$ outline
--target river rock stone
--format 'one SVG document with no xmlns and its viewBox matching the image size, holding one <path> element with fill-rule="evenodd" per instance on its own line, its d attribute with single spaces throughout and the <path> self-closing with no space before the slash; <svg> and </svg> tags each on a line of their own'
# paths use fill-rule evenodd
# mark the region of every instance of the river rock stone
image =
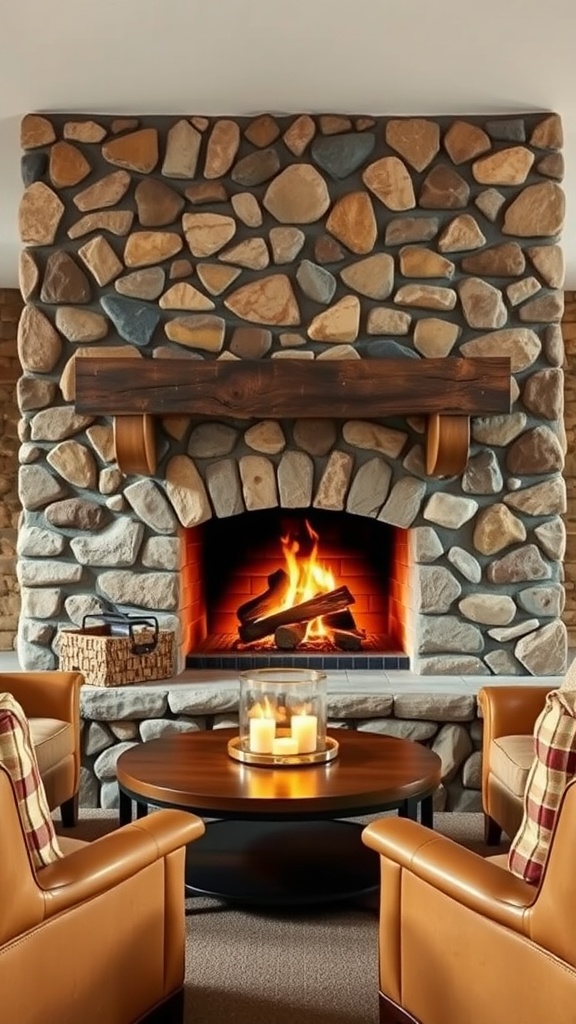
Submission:
<svg viewBox="0 0 576 1024">
<path fill-rule="evenodd" d="M 56 236 L 57 230 L 64 212 L 64 204 L 52 189 L 41 181 L 35 181 L 25 189 L 20 202 L 18 216 L 20 236 L 23 245 L 52 245 Z"/>
<path fill-rule="evenodd" d="M 312 502 L 314 466 L 310 457 L 303 452 L 289 451 L 284 453 L 278 466 L 277 477 L 281 508 L 305 508 L 310 506 Z"/>
<path fill-rule="evenodd" d="M 248 155 L 238 161 L 233 168 L 231 175 L 233 181 L 243 187 L 250 188 L 262 184 L 275 176 L 280 168 L 280 161 L 277 151 L 271 147 Z"/>
<path fill-rule="evenodd" d="M 165 281 L 165 272 L 159 267 L 149 267 L 144 269 L 135 271 L 123 277 L 116 280 L 114 286 L 117 292 L 127 297 L 145 300 L 155 300 L 163 292 Z"/>
<path fill-rule="evenodd" d="M 195 176 L 202 136 L 186 119 L 181 119 L 170 127 L 167 133 L 165 157 L 162 166 L 162 174 L 167 177 L 188 179 Z"/>
<path fill-rule="evenodd" d="M 170 504 L 161 490 L 154 482 L 148 479 L 142 479 L 124 488 L 124 495 L 138 517 L 155 532 L 162 534 L 174 534 L 177 528 L 177 520 Z"/>
<path fill-rule="evenodd" d="M 407 440 L 407 434 L 392 428 L 366 421 L 358 420 L 348 420 L 342 425 L 343 437 L 347 444 L 359 449 L 376 451 L 390 458 L 398 458 Z"/>
<path fill-rule="evenodd" d="M 349 360 L 360 359 L 361 357 L 357 350 L 350 345 L 346 344 L 336 345 L 325 350 L 317 355 L 316 358 L 320 360 Z"/>
<path fill-rule="evenodd" d="M 372 203 L 369 196 L 364 192 L 350 192 L 336 200 L 326 222 L 326 230 L 335 237 L 353 253 L 363 255 L 371 252 L 374 247 L 377 236 L 377 224 Z"/>
<path fill-rule="evenodd" d="M 446 320 L 432 317 L 424 317 L 417 320 L 414 329 L 414 347 L 427 358 L 442 358 L 448 355 L 459 337 L 461 330 L 458 325 Z"/>
<path fill-rule="evenodd" d="M 505 202 L 505 196 L 495 188 L 488 188 L 480 193 L 474 200 L 476 205 L 487 218 L 490 222 L 495 222 L 501 208 Z"/>
<path fill-rule="evenodd" d="M 532 543 L 516 549 L 490 565 L 487 570 L 487 577 L 492 583 L 505 584 L 521 582 L 525 580 L 548 579 L 551 575 L 551 566 L 543 560 L 537 547 Z"/>
<path fill-rule="evenodd" d="M 51 525 L 57 528 L 71 528 L 77 530 L 98 530 L 108 522 L 110 517 L 108 511 L 102 506 L 90 501 L 74 498 L 62 500 L 54 500 L 44 511 L 45 518 Z"/>
<path fill-rule="evenodd" d="M 386 299 L 391 293 L 394 280 L 394 260 L 389 254 L 379 253 L 354 263 L 342 270 L 340 276 L 344 284 L 365 296 L 377 300 Z"/>
<path fill-rule="evenodd" d="M 43 441 L 60 441 L 80 432 L 92 423 L 94 418 L 76 413 L 73 406 L 60 406 L 42 410 L 33 417 L 30 424 L 31 428 L 31 439 Z"/>
<path fill-rule="evenodd" d="M 58 141 L 50 148 L 49 163 L 49 174 L 52 185 L 58 189 L 69 187 L 79 184 L 91 171 L 91 167 L 85 156 L 77 147 L 66 141 Z"/>
<path fill-rule="evenodd" d="M 50 304 L 63 303 L 88 303 L 91 298 L 91 288 L 87 277 L 70 255 L 63 251 L 56 251 L 49 255 L 46 264 L 40 297 L 42 301 Z"/>
<path fill-rule="evenodd" d="M 106 336 L 108 329 L 108 323 L 103 315 L 84 309 L 78 309 L 74 307 L 59 306 L 56 311 L 55 323 L 58 329 L 69 341 L 76 343 L 86 343 L 100 340 Z"/>
<path fill-rule="evenodd" d="M 426 484 L 422 481 L 406 475 L 394 484 L 390 493 L 377 518 L 381 521 L 399 527 L 408 528 L 419 514 L 423 498 L 426 492 Z"/>
<path fill-rule="evenodd" d="M 299 228 L 293 227 L 275 227 L 270 230 L 269 235 L 270 244 L 272 252 L 273 262 L 278 265 L 293 262 L 303 247 L 305 240 L 305 235 Z"/>
<path fill-rule="evenodd" d="M 342 511 L 345 505 L 345 497 L 350 481 L 354 465 L 354 459 L 349 453 L 340 451 L 333 451 L 330 456 L 323 470 L 313 502 L 313 507 L 335 511 Z"/>
<path fill-rule="evenodd" d="M 220 253 L 218 258 L 224 262 L 234 263 L 240 266 L 255 270 L 261 270 L 268 266 L 269 262 L 269 251 L 263 238 L 250 238 Z"/>
<path fill-rule="evenodd" d="M 266 189 L 262 205 L 282 224 L 312 224 L 324 215 L 330 205 L 330 197 L 326 183 L 321 174 L 309 164 L 293 164 L 282 171 Z"/>
<path fill-rule="evenodd" d="M 231 203 L 237 217 L 247 226 L 253 228 L 258 227 L 263 223 L 263 218 L 261 209 L 257 199 L 252 193 L 246 192 L 244 193 L 238 193 L 231 197 Z"/>
<path fill-rule="evenodd" d="M 50 373 L 55 367 L 62 353 L 62 340 L 47 317 L 36 306 L 26 305 L 23 310 L 19 320 L 17 342 L 20 362 L 24 371 L 43 373 Z"/>
<path fill-rule="evenodd" d="M 501 291 L 479 278 L 468 278 L 460 283 L 458 290 L 465 318 L 470 327 L 482 329 L 495 329 L 500 328 L 507 322 L 507 312 Z"/>
<path fill-rule="evenodd" d="M 516 613 L 516 606 L 514 601 L 511 597 L 504 595 L 480 594 L 476 593 L 465 597 L 460 601 L 458 607 L 462 615 L 475 622 L 490 625 L 506 625 L 512 621 Z"/>
<path fill-rule="evenodd" d="M 197 458 L 210 458 L 219 457 L 230 454 L 233 450 L 239 436 L 237 430 L 226 424 L 215 422 L 201 423 L 192 430 L 188 445 L 188 455 Z"/>
<path fill-rule="evenodd" d="M 308 115 L 301 115 L 294 120 L 283 135 L 283 140 L 288 149 L 297 157 L 301 156 L 315 135 L 316 131 L 316 127 L 312 118 Z"/>
<path fill-rule="evenodd" d="M 440 757 L 442 764 L 441 775 L 443 783 L 447 783 L 454 778 L 459 768 L 472 752 L 472 742 L 468 733 L 464 726 L 450 723 L 442 727 L 433 742 L 431 749 Z"/>
<path fill-rule="evenodd" d="M 391 246 L 428 241 L 435 237 L 438 232 L 440 222 L 438 217 L 407 217 L 405 218 L 397 218 L 390 221 L 385 230 L 385 244 Z"/>
<path fill-rule="evenodd" d="M 479 494 L 496 494 L 503 488 L 503 480 L 497 458 L 493 451 L 484 451 L 470 458 L 462 478 L 462 488 L 466 493 Z"/>
<path fill-rule="evenodd" d="M 567 637 L 566 628 L 563 622 L 557 620 L 522 638 L 518 642 L 514 650 L 515 655 L 524 667 L 533 675 L 564 675 L 566 670 L 567 654 Z"/>
<path fill-rule="evenodd" d="M 494 152 L 480 158 L 472 164 L 472 173 L 476 181 L 481 184 L 506 186 L 519 185 L 525 182 L 534 161 L 534 154 L 527 148 L 523 146 L 516 146 Z"/>
<path fill-rule="evenodd" d="M 512 242 L 494 246 L 479 253 L 464 257 L 462 261 L 462 268 L 467 273 L 499 277 L 518 276 L 524 272 L 526 263 L 524 253 L 518 243 Z"/>
<path fill-rule="evenodd" d="M 24 557 L 53 557 L 63 553 L 66 543 L 64 537 L 49 530 L 24 523 L 18 532 L 17 553 Z"/>
<path fill-rule="evenodd" d="M 506 455 L 506 466 L 511 473 L 521 475 L 529 475 L 551 473 L 562 469 L 564 462 L 564 456 L 557 435 L 548 427 L 543 424 L 522 434 L 509 448 Z"/>
<path fill-rule="evenodd" d="M 450 166 L 438 163 L 430 171 L 422 184 L 419 201 L 419 206 L 425 209 L 457 209 L 467 207 L 469 199 L 470 188 L 467 182 Z"/>
<path fill-rule="evenodd" d="M 508 356 L 511 360 L 511 368 L 513 373 L 522 372 L 535 362 L 542 348 L 540 340 L 534 331 L 528 328 L 510 328 L 491 332 L 461 344 L 461 354 L 467 356 Z"/>
<path fill-rule="evenodd" d="M 71 539 L 71 547 L 77 560 L 81 565 L 100 566 L 132 566 L 136 560 L 142 541 L 144 533 L 144 525 L 136 522 L 125 516 L 121 516 L 108 527 L 97 534 Z"/>
<path fill-rule="evenodd" d="M 420 566 L 419 574 L 420 584 L 420 611 L 425 614 L 440 614 L 448 612 L 452 604 L 461 594 L 461 586 L 450 571 L 442 566 L 427 566 Z"/>
<path fill-rule="evenodd" d="M 478 508 L 478 504 L 474 499 L 461 497 L 441 492 L 431 495 L 423 511 L 423 517 L 427 520 L 450 529 L 459 529 L 474 516 Z"/>
<path fill-rule="evenodd" d="M 244 440 L 248 447 L 263 454 L 277 454 L 284 450 L 286 444 L 286 440 L 281 426 L 276 420 L 266 420 L 255 424 L 246 431 L 244 435 Z"/>
<path fill-rule="evenodd" d="M 299 285 L 306 296 L 314 301 L 325 305 L 330 302 L 336 289 L 336 280 L 330 272 L 308 260 L 302 260 L 297 270 L 296 277 Z"/>
<path fill-rule="evenodd" d="M 564 286 L 565 270 L 563 251 L 559 245 L 529 246 L 526 251 L 533 265 L 543 279 L 545 284 L 552 288 L 560 288 Z"/>
<path fill-rule="evenodd" d="M 425 564 L 433 562 L 443 554 L 444 550 L 442 543 L 437 533 L 432 527 L 423 526 L 412 528 L 413 557 L 415 562 Z"/>
<path fill-rule="evenodd" d="M 128 605 L 156 611 L 178 609 L 178 573 L 158 572 L 139 573 L 131 570 L 110 570 L 100 573 L 98 580 L 98 588 L 104 598 L 116 605 Z"/>
<path fill-rule="evenodd" d="M 367 188 L 380 200 L 386 208 L 395 211 L 404 211 L 415 207 L 416 201 L 411 177 L 403 161 L 396 157 L 384 157 L 374 162 L 363 172 L 362 179 Z M 424 231 L 429 229 L 422 228 L 419 230 Z"/>
<path fill-rule="evenodd" d="M 346 510 L 350 513 L 375 518 L 388 494 L 392 472 L 391 467 L 382 459 L 377 457 L 369 460 L 360 467 L 353 478 L 346 504 Z"/>
<path fill-rule="evenodd" d="M 316 163 L 336 180 L 344 179 L 356 171 L 370 155 L 375 145 L 375 137 L 373 133 L 365 132 L 361 134 L 353 133 L 346 133 L 335 136 L 316 137 L 311 146 L 311 156 Z"/>
<path fill-rule="evenodd" d="M 337 434 L 334 422 L 328 419 L 304 418 L 299 418 L 294 421 L 293 432 L 294 443 L 310 455 L 320 457 L 326 455 L 336 442 Z"/>
<path fill-rule="evenodd" d="M 239 468 L 246 509 L 250 511 L 260 509 L 278 507 L 278 498 L 274 468 L 273 464 L 268 459 L 261 456 L 246 455 L 239 459 Z"/>
<path fill-rule="evenodd" d="M 109 294 L 101 295 L 100 303 L 106 314 L 110 317 L 117 332 L 124 340 L 139 346 L 146 346 L 151 340 L 160 319 L 160 315 L 156 308 L 132 298 L 120 297 Z"/>
<path fill-rule="evenodd" d="M 514 283 L 506 287 L 506 295 L 511 306 L 515 306 L 522 302 L 540 290 L 541 286 L 535 277 L 530 276 L 520 281 Z"/>
<path fill-rule="evenodd" d="M 496 503 L 490 507 L 480 510 L 476 519 L 473 536 L 473 543 L 476 550 L 486 555 L 492 555 L 516 542 L 526 540 L 526 530 L 522 521 L 518 518 L 502 503 Z"/>
<path fill-rule="evenodd" d="M 223 346 L 225 331 L 225 323 L 224 318 L 208 314 L 191 314 L 187 316 L 180 316 L 166 322 L 164 328 L 166 335 L 170 340 L 191 348 L 211 352 L 220 352 Z"/>
<path fill-rule="evenodd" d="M 116 205 L 123 197 L 131 184 L 131 176 L 126 170 L 113 172 L 100 179 L 73 197 L 73 202 L 81 212 L 96 210 Z"/>
<path fill-rule="evenodd" d="M 484 644 L 481 632 L 477 627 L 469 623 L 461 622 L 456 616 L 450 615 L 422 617 L 419 650 L 419 654 L 442 653 L 476 653 L 482 651 Z"/>
<path fill-rule="evenodd" d="M 400 271 L 404 277 L 443 278 L 451 278 L 455 270 L 455 265 L 444 257 L 432 250 L 417 246 L 408 246 L 401 249 L 399 255 Z"/>
<path fill-rule="evenodd" d="M 196 526 L 212 517 L 212 512 L 202 478 L 194 462 L 187 455 L 174 455 L 168 462 L 166 468 L 166 492 L 180 523 L 185 527 L 191 527 Z"/>
<path fill-rule="evenodd" d="M 283 326 L 297 326 L 300 322 L 300 312 L 289 277 L 282 274 L 274 274 L 249 283 L 234 291 L 224 301 L 224 305 L 231 311 L 243 319 L 256 323 Z M 339 340 L 350 340 L 347 338 Z"/>
<path fill-rule="evenodd" d="M 541 548 L 548 557 L 554 560 L 563 561 L 566 550 L 566 528 L 562 519 L 555 517 L 555 518 L 538 526 L 534 530 L 535 536 Z"/>
<path fill-rule="evenodd" d="M 524 237 L 544 237 L 557 235 L 561 230 L 564 222 L 565 200 L 563 190 L 555 183 L 549 181 L 525 187 L 505 210 L 502 233 Z"/>
<path fill-rule="evenodd" d="M 473 159 L 491 148 L 491 142 L 489 137 L 481 127 L 464 121 L 454 121 L 450 126 L 444 136 L 444 145 L 453 163 L 457 165 Z"/>
<path fill-rule="evenodd" d="M 535 321 L 544 322 L 559 321 L 562 317 L 564 310 L 564 296 L 559 291 L 548 295 L 540 295 L 530 301 L 525 303 L 519 310 L 519 318 L 523 321 Z"/>
<path fill-rule="evenodd" d="M 92 119 L 84 121 L 69 121 L 64 124 L 63 135 L 65 139 L 86 143 L 97 143 L 102 141 L 107 135 L 107 129 Z"/>
<path fill-rule="evenodd" d="M 27 114 L 22 119 L 20 125 L 20 144 L 23 149 L 31 149 L 42 146 L 49 145 L 56 140 L 56 135 L 53 124 L 49 119 L 38 114 Z"/>
<path fill-rule="evenodd" d="M 385 138 L 388 146 L 400 153 L 415 170 L 421 172 L 429 165 L 438 152 L 440 143 L 440 135 L 439 126 L 436 122 L 422 118 L 388 119 L 385 129 Z"/>
<path fill-rule="evenodd" d="M 163 227 L 176 221 L 185 204 L 182 196 L 162 181 L 146 177 L 137 184 L 134 195 L 139 221 L 142 227 Z"/>
<path fill-rule="evenodd" d="M 38 619 L 49 619 L 55 617 L 59 613 L 62 603 L 62 588 L 46 587 L 44 588 L 22 588 L 21 593 L 21 611 L 23 616 Z"/>
<path fill-rule="evenodd" d="M 170 258 L 175 255 L 182 249 L 183 243 L 180 235 L 175 232 L 161 231 L 139 231 L 132 234 L 128 237 L 124 251 L 124 263 L 129 268 L 150 266 Z M 195 216 L 191 214 L 183 216 Z"/>
<path fill-rule="evenodd" d="M 53 476 L 47 469 L 39 465 L 24 465 L 19 468 L 18 485 L 18 494 L 21 504 L 24 508 L 32 511 L 44 507 L 66 495 L 67 490 L 59 479 Z"/>
<path fill-rule="evenodd" d="M 482 575 L 482 570 L 476 558 L 469 552 L 462 548 L 455 545 L 448 550 L 447 556 L 452 565 L 468 580 L 473 583 L 479 583 Z"/>
<path fill-rule="evenodd" d="M 22 297 L 26 303 L 33 294 L 37 288 L 40 278 L 40 271 L 32 253 L 25 249 L 20 252 L 19 263 L 19 287 Z"/>
<path fill-rule="evenodd" d="M 475 418 L 472 423 L 472 435 L 474 440 L 485 445 L 506 446 L 522 433 L 527 423 L 526 413 L 512 413 L 499 416 Z"/>
<path fill-rule="evenodd" d="M 324 311 L 313 318 L 308 329 L 308 335 L 312 340 L 327 342 L 354 342 L 358 336 L 360 317 L 360 303 L 357 297 L 349 295 L 343 298 L 333 306 Z"/>
<path fill-rule="evenodd" d="M 457 299 L 457 293 L 451 288 L 439 286 L 420 284 L 403 285 L 398 289 L 394 298 L 394 302 L 403 305 L 439 310 L 450 310 L 455 307 Z"/>
<path fill-rule="evenodd" d="M 143 174 L 150 174 L 154 169 L 158 161 L 158 134 L 156 128 L 144 128 L 105 142 L 101 151 L 103 156 L 106 161 L 117 166 Z"/>
<path fill-rule="evenodd" d="M 209 179 L 223 177 L 231 168 L 237 153 L 240 142 L 240 130 L 237 123 L 229 119 L 220 119 L 214 125 L 208 141 L 204 171 L 204 178 Z"/>
<path fill-rule="evenodd" d="M 538 148 L 549 149 L 561 149 L 563 145 L 563 133 L 561 117 L 558 114 L 552 113 L 543 118 L 536 126 L 533 131 L 530 138 L 530 144 Z"/>
<path fill-rule="evenodd" d="M 488 635 L 499 642 L 505 642 L 525 635 L 530 632 L 533 632 L 539 625 L 538 619 L 530 619 L 517 623 L 512 626 L 506 627 L 497 627 L 488 630 Z"/>
<path fill-rule="evenodd" d="M 504 497 L 506 504 L 526 514 L 535 516 L 563 514 L 566 512 L 566 491 L 565 482 L 559 475 L 547 481 L 519 490 Z"/>
<path fill-rule="evenodd" d="M 462 214 L 453 219 L 442 233 L 438 241 L 438 248 L 441 253 L 467 251 L 480 248 L 485 245 L 486 239 L 475 218 L 469 214 Z"/>
<path fill-rule="evenodd" d="M 517 596 L 519 605 L 522 609 L 532 615 L 538 616 L 538 620 L 543 617 L 560 617 L 564 609 L 565 597 L 564 587 L 558 584 L 546 586 L 529 587 L 519 592 Z"/>
<path fill-rule="evenodd" d="M 278 137 L 280 133 L 280 129 L 276 120 L 269 114 L 262 114 L 254 119 L 246 129 L 244 133 L 246 138 L 254 145 L 261 148 L 271 145 Z"/>
<path fill-rule="evenodd" d="M 93 276 L 99 286 L 103 287 L 109 283 L 123 271 L 123 265 L 110 245 L 102 235 L 98 235 L 87 242 L 78 250 L 78 254 Z"/>
<path fill-rule="evenodd" d="M 204 295 L 188 282 L 178 282 L 170 287 L 161 297 L 159 303 L 160 308 L 165 309 L 172 309 L 206 311 L 214 310 L 215 306 L 211 299 Z"/>
<path fill-rule="evenodd" d="M 408 334 L 412 320 L 411 315 L 403 311 L 396 310 L 385 307 L 374 307 L 368 311 L 366 326 L 366 330 L 369 335 L 378 335 L 387 334 L 400 336 Z M 415 331 L 416 332 L 418 325 L 419 321 L 416 326 Z"/>
<path fill-rule="evenodd" d="M 94 489 L 96 485 L 97 473 L 96 465 L 92 453 L 83 445 L 73 440 L 60 442 L 47 454 L 47 461 L 63 479 L 75 486 L 82 488 Z"/>
<path fill-rule="evenodd" d="M 219 295 L 238 277 L 241 272 L 240 268 L 221 266 L 214 264 L 199 264 L 197 267 L 197 272 L 201 282 L 208 291 L 213 295 Z"/>
<path fill-rule="evenodd" d="M 219 519 L 239 514 L 245 510 L 236 460 L 232 459 L 223 459 L 207 466 L 205 471 L 206 485 L 211 499 L 215 514 Z"/>
</svg>

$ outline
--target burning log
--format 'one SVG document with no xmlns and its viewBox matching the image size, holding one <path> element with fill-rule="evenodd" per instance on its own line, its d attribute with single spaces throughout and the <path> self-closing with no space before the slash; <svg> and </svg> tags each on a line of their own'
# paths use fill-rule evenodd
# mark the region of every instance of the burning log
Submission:
<svg viewBox="0 0 576 1024">
<path fill-rule="evenodd" d="M 281 625 L 276 628 L 274 635 L 275 644 L 279 649 L 286 650 L 294 650 L 305 638 L 307 627 L 307 622 L 293 623 L 285 625 Z"/>
<path fill-rule="evenodd" d="M 331 637 L 334 643 L 340 650 L 347 651 L 357 651 L 362 649 L 362 644 L 363 636 L 360 632 L 345 630 L 332 630 Z"/>
<path fill-rule="evenodd" d="M 239 630 L 240 639 L 244 642 L 252 642 L 273 634 L 278 627 L 308 621 L 315 618 L 343 610 L 353 603 L 355 599 L 347 587 L 343 586 L 334 590 L 318 595 L 311 599 L 289 608 L 263 617 L 255 621 L 248 621 L 240 625 Z"/>
<path fill-rule="evenodd" d="M 356 623 L 353 615 L 350 609 L 346 608 L 340 612 L 333 613 L 326 616 L 323 621 L 324 626 L 332 630 L 339 630 L 352 631 L 356 630 Z"/>
<path fill-rule="evenodd" d="M 282 603 L 289 587 L 289 579 L 285 570 L 280 568 L 268 576 L 268 588 L 264 592 L 241 605 L 237 610 L 238 619 L 242 623 L 250 622 L 263 616 L 272 608 Z"/>
</svg>

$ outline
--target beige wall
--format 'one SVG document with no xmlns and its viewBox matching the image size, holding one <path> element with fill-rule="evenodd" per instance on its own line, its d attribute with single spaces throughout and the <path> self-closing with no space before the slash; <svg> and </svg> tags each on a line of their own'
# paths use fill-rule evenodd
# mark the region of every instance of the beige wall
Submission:
<svg viewBox="0 0 576 1024">
<path fill-rule="evenodd" d="M 19 506 L 17 496 L 17 422 L 16 383 L 20 372 L 16 344 L 17 322 L 23 303 L 16 289 L 0 289 L 0 650 L 12 650 L 17 625 L 18 601 L 15 571 L 15 544 Z M 566 606 L 563 618 L 568 628 L 571 646 L 576 646 L 576 292 L 567 292 L 563 328 L 566 353 L 565 402 L 565 420 L 567 440 L 566 475 L 568 495 L 568 512 L 565 518 L 567 530 L 567 548 L 565 565 L 566 583 Z"/>
<path fill-rule="evenodd" d="M 13 647 L 17 623 L 19 604 L 15 571 L 15 547 L 19 506 L 17 494 L 17 452 L 19 444 L 17 433 L 18 415 L 16 397 L 16 383 L 21 372 L 18 360 L 16 337 L 18 320 L 22 306 L 22 301 L 19 292 L 14 289 L 0 289 L 0 650 L 9 650 Z"/>
</svg>

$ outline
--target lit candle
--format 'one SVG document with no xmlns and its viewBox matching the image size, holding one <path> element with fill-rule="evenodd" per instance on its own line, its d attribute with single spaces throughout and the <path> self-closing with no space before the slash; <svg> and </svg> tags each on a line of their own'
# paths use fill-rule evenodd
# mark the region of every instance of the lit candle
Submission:
<svg viewBox="0 0 576 1024">
<path fill-rule="evenodd" d="M 298 753 L 309 753 L 315 751 L 317 747 L 317 716 L 313 715 L 293 715 L 291 718 L 291 731 L 292 737 L 296 740 L 298 748 Z"/>
<path fill-rule="evenodd" d="M 272 754 L 289 755 L 294 755 L 299 753 L 297 740 L 291 737 L 280 737 L 274 739 L 272 745 Z"/>
<path fill-rule="evenodd" d="M 265 754 L 272 753 L 276 728 L 276 724 L 274 718 L 266 717 L 251 717 L 249 724 L 249 749 L 254 753 L 258 753 Z"/>
</svg>

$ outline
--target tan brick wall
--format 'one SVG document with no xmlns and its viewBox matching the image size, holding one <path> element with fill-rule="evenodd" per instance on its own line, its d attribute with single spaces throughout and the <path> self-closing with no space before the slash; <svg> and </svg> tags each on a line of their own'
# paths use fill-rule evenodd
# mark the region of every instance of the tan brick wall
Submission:
<svg viewBox="0 0 576 1024">
<path fill-rule="evenodd" d="M 566 355 L 565 374 L 565 423 L 567 443 L 566 465 L 565 470 L 568 498 L 568 511 L 565 517 L 567 532 L 567 547 L 565 563 L 566 606 L 563 617 L 568 629 L 570 647 L 576 646 L 576 292 L 567 292 L 565 296 L 565 311 L 563 321 L 563 331 Z"/>
<path fill-rule="evenodd" d="M 17 493 L 18 460 L 17 453 L 19 444 L 17 431 L 18 415 L 16 395 L 16 384 L 21 372 L 17 351 L 17 326 L 22 304 L 19 292 L 14 289 L 0 289 L 0 650 L 11 650 L 14 646 L 19 610 L 19 599 L 15 568 L 15 550 L 18 518 L 20 509 Z"/>
</svg>

